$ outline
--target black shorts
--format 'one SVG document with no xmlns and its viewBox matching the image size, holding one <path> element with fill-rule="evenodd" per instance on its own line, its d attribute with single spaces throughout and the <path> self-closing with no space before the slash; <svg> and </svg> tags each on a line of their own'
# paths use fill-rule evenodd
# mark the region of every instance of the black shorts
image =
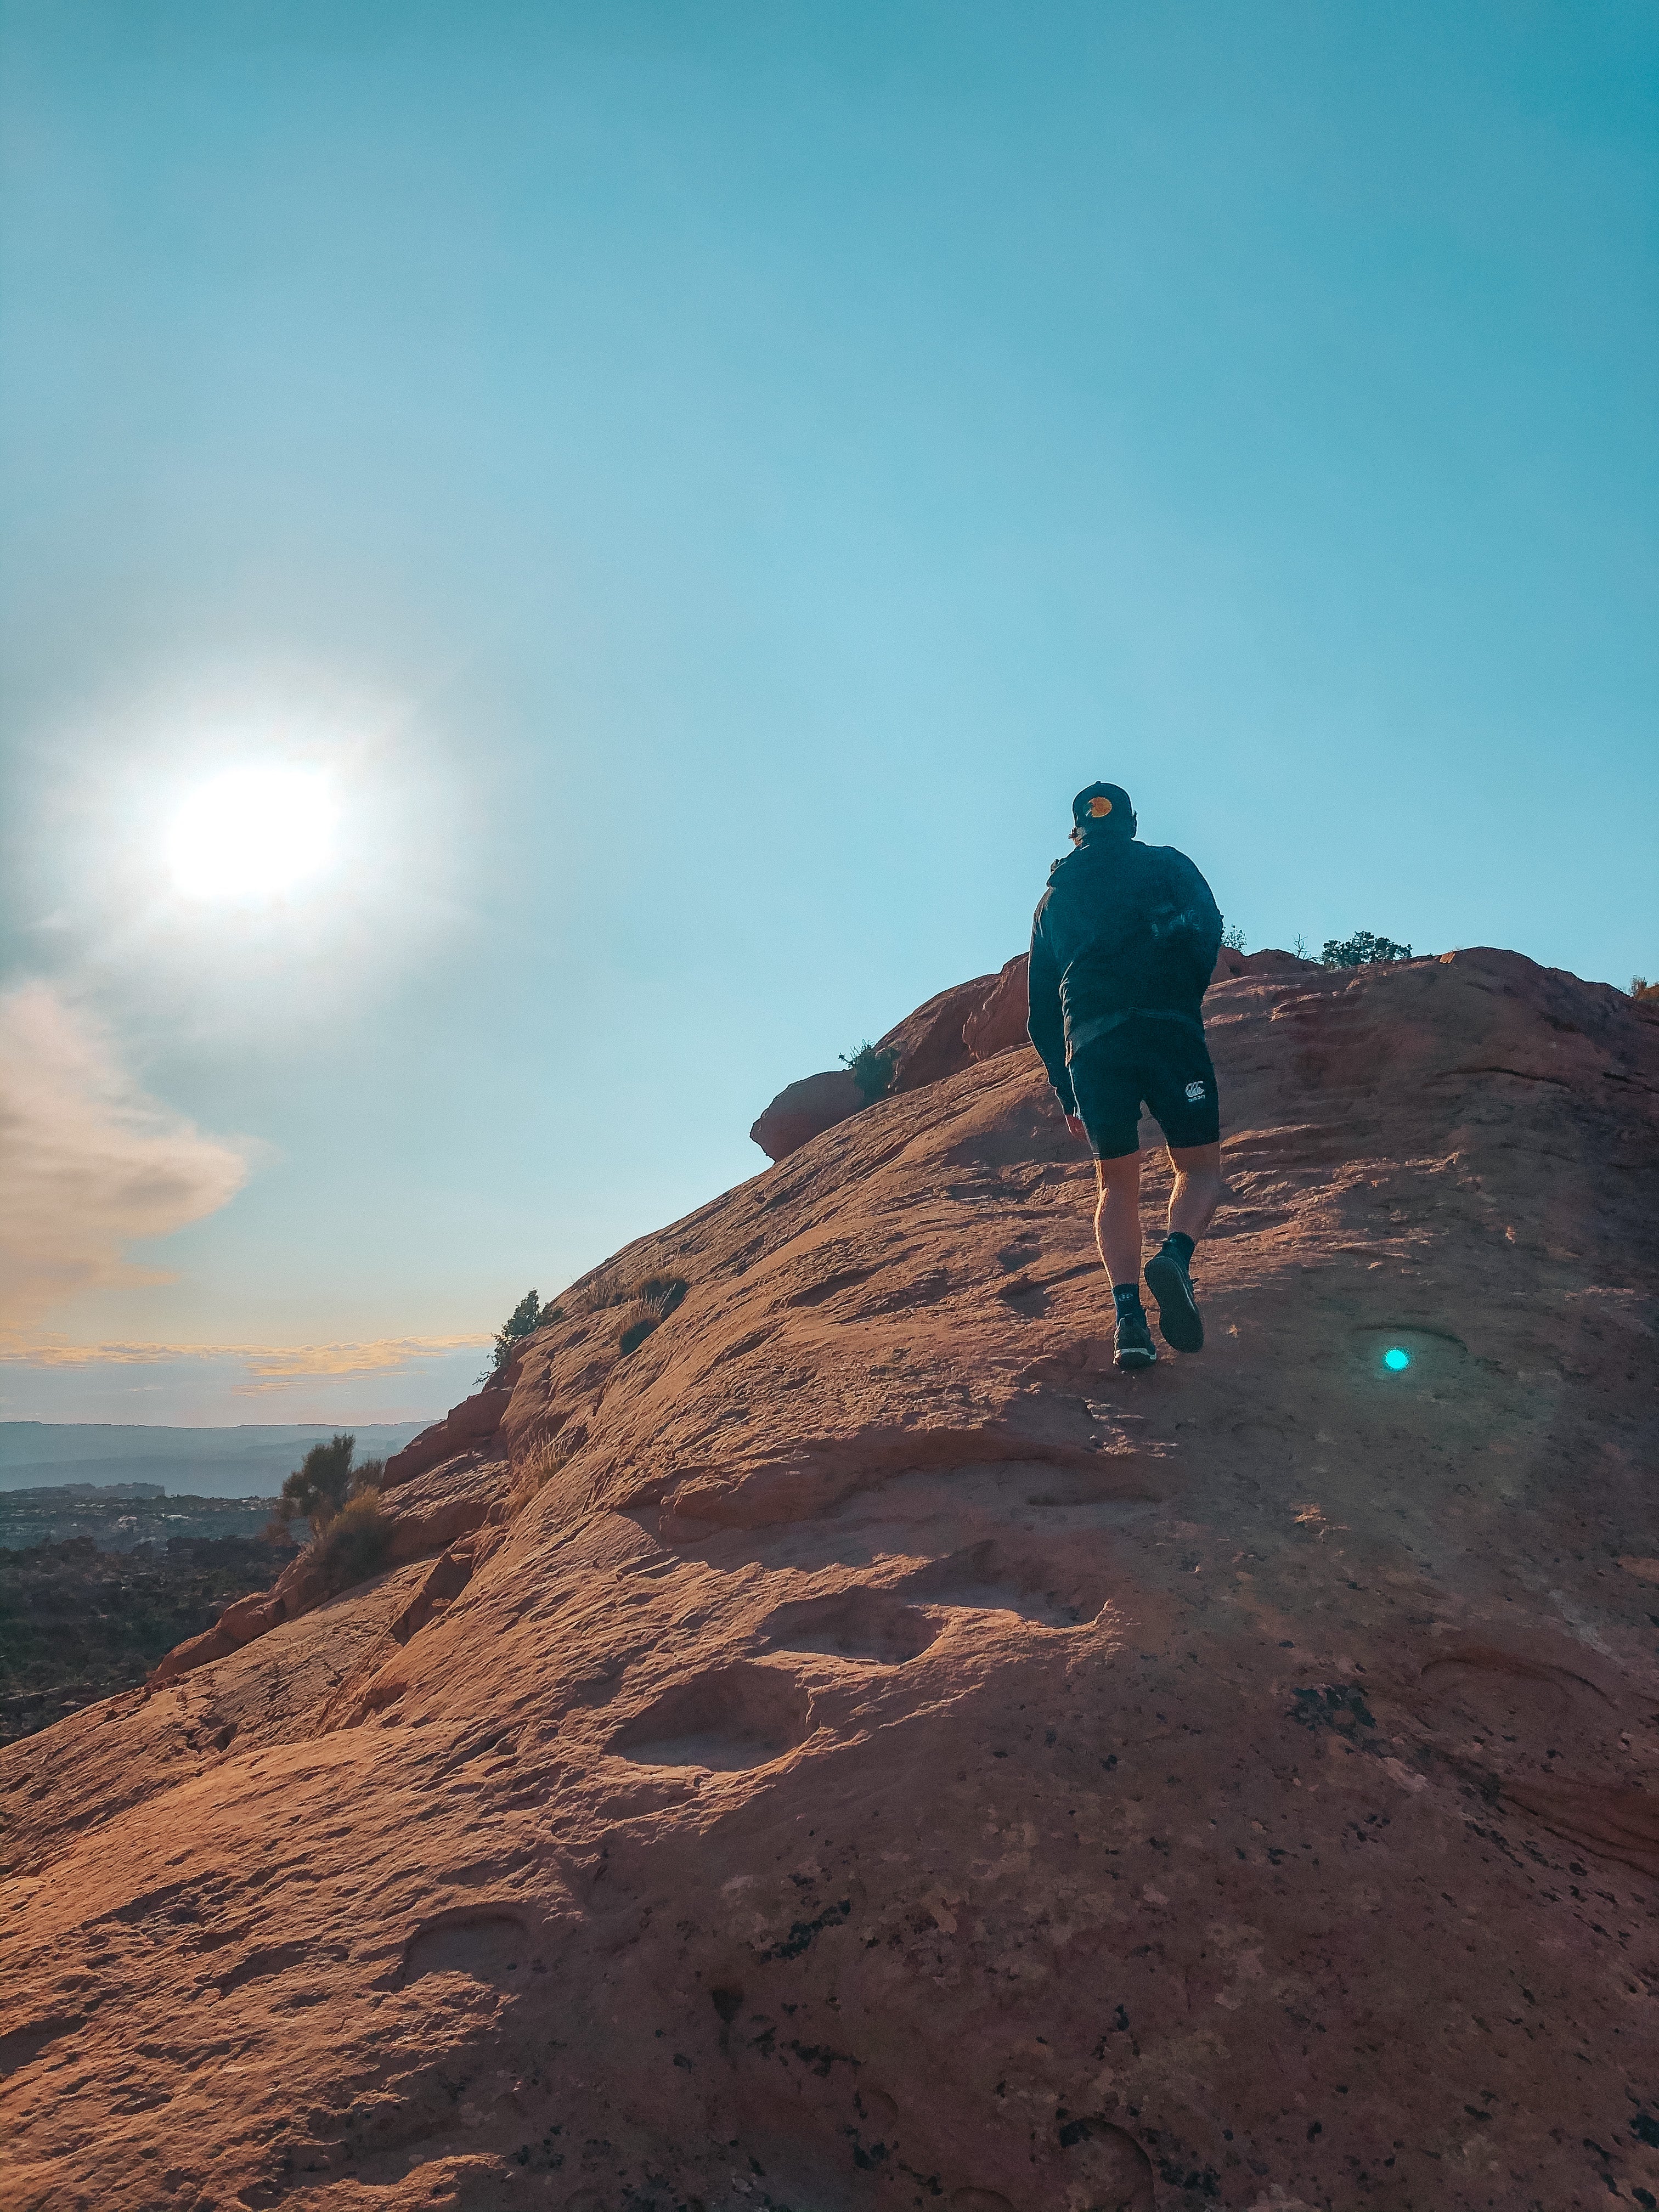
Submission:
<svg viewBox="0 0 1659 2212">
<path fill-rule="evenodd" d="M 1097 1158 L 1112 1159 L 1135 1152 L 1143 1100 L 1172 1147 L 1187 1148 L 1219 1141 L 1218 1098 L 1214 1069 L 1200 1029 L 1183 1020 L 1136 1013 L 1079 1049 L 1068 1066 L 1079 1112 Z"/>
</svg>

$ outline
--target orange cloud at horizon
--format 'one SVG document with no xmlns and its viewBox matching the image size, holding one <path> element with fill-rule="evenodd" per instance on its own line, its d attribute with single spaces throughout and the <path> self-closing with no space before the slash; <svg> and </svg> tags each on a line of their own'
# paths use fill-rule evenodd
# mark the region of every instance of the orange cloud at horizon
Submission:
<svg viewBox="0 0 1659 2212">
<path fill-rule="evenodd" d="M 240 1363 L 251 1378 L 231 1386 L 233 1396 L 270 1395 L 321 1376 L 352 1379 L 394 1373 L 447 1352 L 487 1346 L 493 1339 L 487 1334 L 375 1340 L 365 1342 L 290 1346 L 186 1344 L 118 1344 L 78 1345 L 48 1342 L 0 1347 L 0 1364 L 74 1369 L 101 1365 L 132 1365 L 204 1359 Z"/>
</svg>

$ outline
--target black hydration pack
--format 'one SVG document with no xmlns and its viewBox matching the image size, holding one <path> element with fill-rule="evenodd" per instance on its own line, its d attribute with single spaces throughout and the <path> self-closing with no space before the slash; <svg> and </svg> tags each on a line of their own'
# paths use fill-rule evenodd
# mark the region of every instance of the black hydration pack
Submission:
<svg viewBox="0 0 1659 2212">
<path fill-rule="evenodd" d="M 1059 1091 L 1066 1092 L 1063 1070 L 1073 1052 L 1134 1013 L 1158 1013 L 1201 1028 L 1201 1004 L 1219 948 L 1223 921 L 1208 885 L 1194 865 L 1175 848 L 1150 847 L 1121 836 L 1090 839 L 1054 865 L 1034 918 L 1030 969 L 1030 1033 Z"/>
</svg>

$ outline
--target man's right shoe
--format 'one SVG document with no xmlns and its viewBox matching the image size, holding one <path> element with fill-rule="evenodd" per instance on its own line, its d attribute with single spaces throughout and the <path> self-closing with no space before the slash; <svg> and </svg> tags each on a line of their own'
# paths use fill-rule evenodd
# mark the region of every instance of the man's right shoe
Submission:
<svg viewBox="0 0 1659 2212">
<path fill-rule="evenodd" d="M 1188 1271 L 1176 1254 L 1165 1246 L 1157 1253 L 1145 1268 L 1146 1279 L 1158 1304 L 1160 1333 L 1172 1347 L 1185 1352 L 1196 1352 L 1203 1348 L 1204 1331 Z"/>
<path fill-rule="evenodd" d="M 1116 1320 L 1115 1363 L 1120 1370 L 1132 1371 L 1147 1368 L 1155 1364 L 1158 1357 L 1145 1311 L 1137 1304 L 1130 1312 L 1119 1315 Z"/>
</svg>

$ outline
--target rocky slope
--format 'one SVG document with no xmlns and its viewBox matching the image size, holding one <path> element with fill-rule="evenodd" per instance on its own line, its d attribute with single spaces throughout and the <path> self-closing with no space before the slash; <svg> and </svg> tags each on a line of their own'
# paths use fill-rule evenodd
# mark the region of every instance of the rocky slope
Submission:
<svg viewBox="0 0 1659 2212">
<path fill-rule="evenodd" d="M 1240 973 L 1211 994 L 1232 1200 L 1199 1261 L 1209 1347 L 1119 1378 L 1089 1229 L 1092 1181 L 1026 1048 L 988 1051 L 859 1113 L 599 1273 L 488 1390 L 392 1463 L 391 1566 L 336 1596 L 303 1561 L 137 1692 L 77 1715 L 4 1753 L 3 2175 L 7 2207 L 506 2208 L 1174 2212 L 1174 2207 L 1565 2209 L 1658 2199 L 1659 1543 L 1653 1377 L 1659 1020 L 1624 997 L 1481 950 L 1370 971 Z"/>
</svg>

